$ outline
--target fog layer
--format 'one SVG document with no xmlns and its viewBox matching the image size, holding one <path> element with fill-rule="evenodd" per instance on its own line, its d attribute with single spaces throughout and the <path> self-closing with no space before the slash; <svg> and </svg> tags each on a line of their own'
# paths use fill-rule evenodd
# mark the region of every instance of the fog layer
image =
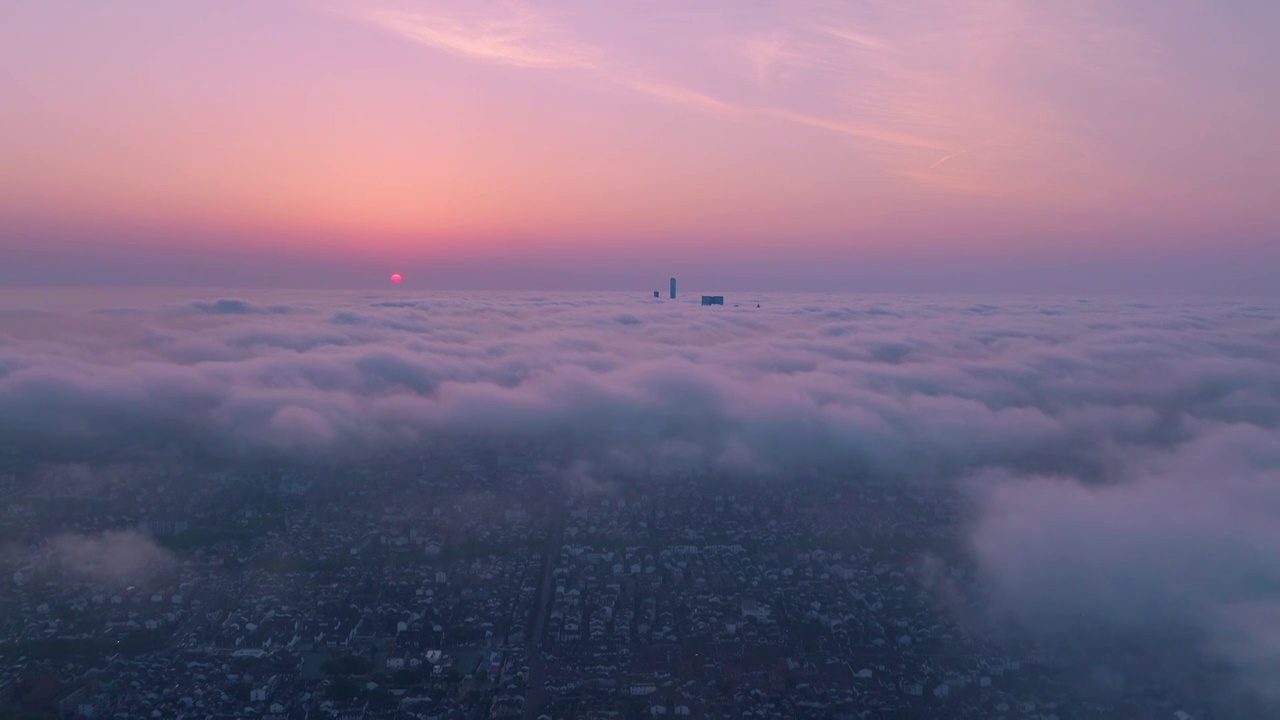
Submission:
<svg viewBox="0 0 1280 720">
<path fill-rule="evenodd" d="M 1280 333 L 1276 307 L 1237 302 L 1160 304 L 1120 301 L 950 299 L 830 296 L 729 297 L 725 308 L 624 296 L 396 296 L 207 298 L 66 309 L 15 306 L 0 315 L 0 442 L 49 462 L 77 462 L 124 449 L 189 452 L 230 461 L 253 456 L 341 457 L 408 452 L 465 437 L 561 442 L 573 463 L 590 462 L 597 477 L 712 470 L 776 482 L 801 482 L 815 474 L 903 482 L 944 482 L 968 493 L 974 511 L 966 544 L 992 609 L 1034 630 L 1059 631 L 1083 622 L 1131 633 L 1183 632 L 1264 685 L 1280 686 Z M 78 538 L 57 549 L 94 573 L 119 567 L 116 551 L 88 553 Z"/>
</svg>

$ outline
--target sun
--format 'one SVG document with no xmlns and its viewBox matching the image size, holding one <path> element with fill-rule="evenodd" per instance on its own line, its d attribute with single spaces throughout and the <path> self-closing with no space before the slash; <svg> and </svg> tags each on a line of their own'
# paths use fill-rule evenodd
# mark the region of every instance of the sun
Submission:
<svg viewBox="0 0 1280 720">
<path fill-rule="evenodd" d="M 390 280 L 393 284 L 397 284 L 401 282 L 403 278 L 400 273 L 394 273 L 390 275 Z"/>
</svg>

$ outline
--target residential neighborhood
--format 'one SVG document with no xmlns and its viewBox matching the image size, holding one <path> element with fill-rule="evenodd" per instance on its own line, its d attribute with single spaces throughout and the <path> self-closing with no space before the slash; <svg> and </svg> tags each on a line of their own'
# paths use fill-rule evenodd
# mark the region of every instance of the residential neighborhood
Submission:
<svg viewBox="0 0 1280 720">
<path fill-rule="evenodd" d="M 960 518 L 953 496 L 934 488 L 802 478 L 784 485 L 696 475 L 648 482 L 567 483 L 547 457 L 520 463 L 445 462 L 325 473 L 298 468 L 263 468 L 251 477 L 141 465 L 98 470 L 92 495 L 67 482 L 46 482 L 57 494 L 11 492 L 3 506 L 8 543 L 0 622 L 0 715 L 28 718 L 258 718 L 262 720 L 492 718 L 562 719 L 664 717 L 747 718 L 1175 718 L 1248 717 L 1247 700 L 1218 691 L 1210 668 L 1178 673 L 1125 658 L 1052 656 L 1015 632 L 1000 632 L 956 609 L 973 570 L 945 551 Z M 79 557 L 66 541 L 22 546 L 23 538 L 61 534 L 120 546 L 112 556 Z"/>
</svg>

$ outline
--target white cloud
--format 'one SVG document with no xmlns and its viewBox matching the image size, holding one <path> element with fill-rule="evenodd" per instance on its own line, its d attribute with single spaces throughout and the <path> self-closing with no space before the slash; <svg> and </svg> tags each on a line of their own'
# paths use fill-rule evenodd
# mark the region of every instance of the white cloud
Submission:
<svg viewBox="0 0 1280 720">
<path fill-rule="evenodd" d="M 85 334 L 78 314 L 48 312 L 37 325 L 15 315 L 0 321 L 0 433 L 17 447 L 42 448 L 44 462 L 82 462 L 95 447 L 183 444 L 198 453 L 327 453 L 340 458 L 415 449 L 424 436 L 443 442 L 455 433 L 527 438 L 575 437 L 579 450 L 565 460 L 567 475 L 586 488 L 644 467 L 664 472 L 705 468 L 784 481 L 801 468 L 970 488 L 975 512 L 970 548 L 994 604 L 1034 628 L 1052 630 L 1080 617 L 1126 632 L 1176 626 L 1199 637 L 1197 647 L 1238 664 L 1243 674 L 1273 681 L 1280 597 L 1280 393 L 1280 307 L 1213 301 L 1167 303 L 770 296 L 717 308 L 618 295 L 559 298 L 512 295 L 405 299 L 316 297 L 292 302 L 213 300 L 182 306 L 233 310 L 195 313 L 148 306 L 112 316 L 113 334 Z M 130 538 L 112 538 L 56 544 L 90 574 L 104 577 L 150 552 Z"/>
</svg>

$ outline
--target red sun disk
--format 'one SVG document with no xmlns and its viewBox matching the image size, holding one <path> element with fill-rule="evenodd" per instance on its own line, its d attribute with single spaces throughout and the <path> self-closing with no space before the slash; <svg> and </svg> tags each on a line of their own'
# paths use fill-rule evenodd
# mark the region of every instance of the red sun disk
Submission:
<svg viewBox="0 0 1280 720">
<path fill-rule="evenodd" d="M 393 273 L 390 277 L 390 281 L 393 283 L 400 283 L 402 280 L 402 276 L 398 273 Z"/>
</svg>

